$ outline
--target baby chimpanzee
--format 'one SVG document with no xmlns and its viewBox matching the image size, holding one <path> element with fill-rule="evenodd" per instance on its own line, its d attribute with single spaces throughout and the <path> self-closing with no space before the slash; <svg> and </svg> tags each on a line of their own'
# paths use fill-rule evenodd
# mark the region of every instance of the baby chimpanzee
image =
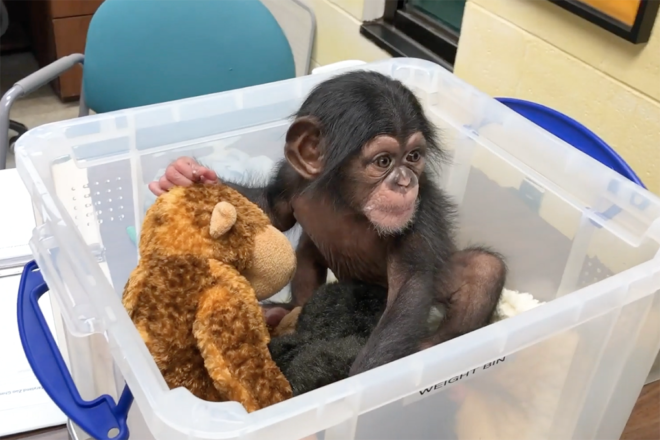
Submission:
<svg viewBox="0 0 660 440">
<path fill-rule="evenodd" d="M 225 182 L 259 206 L 278 230 L 287 231 L 298 224 L 302 230 L 296 249 L 297 267 L 291 286 L 291 299 L 283 303 L 262 304 L 270 323 L 273 316 L 281 318 L 296 307 L 303 306 L 327 277 L 328 268 L 342 282 L 357 280 L 386 288 L 388 296 L 385 311 L 351 367 L 350 374 L 356 375 L 473 331 L 488 324 L 505 282 L 507 270 L 504 260 L 496 253 L 480 247 L 460 249 L 456 240 L 456 205 L 439 186 L 440 160 L 446 155 L 438 131 L 426 115 L 422 104 L 411 90 L 398 80 L 373 71 L 357 70 L 337 75 L 318 84 L 302 103 L 284 137 L 283 156 L 266 185 L 255 187 L 244 182 Z M 219 183 L 216 173 L 185 156 L 170 165 L 161 179 L 148 185 L 155 194 L 161 194 L 176 185 L 190 185 L 195 181 Z M 426 324 L 429 311 L 435 304 L 445 308 L 445 318 L 437 331 L 430 333 Z"/>
<path fill-rule="evenodd" d="M 363 348 L 385 309 L 387 298 L 387 291 L 385 287 L 358 282 L 338 282 L 326 284 L 318 288 L 301 310 L 296 326 L 295 333 L 272 338 L 269 347 L 271 356 L 291 384 L 294 396 L 305 393 L 348 377 L 350 368 L 361 349 Z"/>
</svg>

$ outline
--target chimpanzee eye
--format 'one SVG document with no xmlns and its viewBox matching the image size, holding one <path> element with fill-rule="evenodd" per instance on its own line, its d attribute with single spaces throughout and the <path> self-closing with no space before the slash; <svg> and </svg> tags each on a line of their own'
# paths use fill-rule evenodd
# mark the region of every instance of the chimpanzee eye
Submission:
<svg viewBox="0 0 660 440">
<path fill-rule="evenodd" d="M 408 161 L 413 162 L 417 162 L 421 157 L 419 151 L 415 150 L 408 155 Z"/>
<path fill-rule="evenodd" d="M 390 166 L 391 162 L 391 160 L 389 156 L 385 156 L 385 155 L 377 158 L 376 161 L 377 166 L 384 168 L 388 168 Z"/>
</svg>

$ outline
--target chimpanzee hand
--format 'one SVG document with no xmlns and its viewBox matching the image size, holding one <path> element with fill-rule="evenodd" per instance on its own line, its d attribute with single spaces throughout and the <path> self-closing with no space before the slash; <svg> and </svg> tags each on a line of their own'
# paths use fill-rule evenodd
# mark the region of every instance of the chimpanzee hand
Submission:
<svg viewBox="0 0 660 440">
<path fill-rule="evenodd" d="M 168 166 L 164 174 L 159 180 L 149 183 L 148 188 L 157 196 L 169 191 L 173 186 L 189 186 L 193 183 L 197 182 L 206 183 L 218 183 L 218 177 L 214 171 L 199 164 L 195 159 L 188 157 L 181 157 Z"/>
</svg>

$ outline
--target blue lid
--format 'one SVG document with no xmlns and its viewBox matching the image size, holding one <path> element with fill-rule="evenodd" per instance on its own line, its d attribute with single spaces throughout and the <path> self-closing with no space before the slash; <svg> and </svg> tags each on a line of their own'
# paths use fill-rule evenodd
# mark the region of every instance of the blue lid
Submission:
<svg viewBox="0 0 660 440">
<path fill-rule="evenodd" d="M 513 98 L 495 98 L 500 102 L 521 115 L 593 158 L 632 181 L 645 188 L 641 180 L 624 160 L 608 145 L 599 137 L 586 127 L 575 120 L 553 109 L 537 103 Z"/>
</svg>

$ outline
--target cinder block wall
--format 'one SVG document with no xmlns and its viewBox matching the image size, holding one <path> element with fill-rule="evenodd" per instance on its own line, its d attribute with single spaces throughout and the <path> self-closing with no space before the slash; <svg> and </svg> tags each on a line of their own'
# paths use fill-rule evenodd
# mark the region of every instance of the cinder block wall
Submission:
<svg viewBox="0 0 660 440">
<path fill-rule="evenodd" d="M 455 69 L 455 74 L 490 95 L 514 97 L 531 100 L 549 106 L 565 113 L 592 129 L 617 151 L 631 166 L 651 191 L 660 195 L 660 16 L 656 21 L 651 39 L 647 44 L 634 45 L 544 0 L 468 0 L 463 22 Z"/>
<path fill-rule="evenodd" d="M 350 59 L 355 59 L 370 62 L 382 59 L 391 58 L 389 54 L 361 35 L 359 29 L 363 19 L 371 19 L 370 14 L 378 14 L 378 8 L 382 16 L 382 6 L 378 4 L 381 0 L 305 0 L 315 11 L 317 23 L 317 30 L 312 57 L 313 61 L 313 67 Z M 377 12 L 370 12 L 374 6 Z"/>
</svg>

